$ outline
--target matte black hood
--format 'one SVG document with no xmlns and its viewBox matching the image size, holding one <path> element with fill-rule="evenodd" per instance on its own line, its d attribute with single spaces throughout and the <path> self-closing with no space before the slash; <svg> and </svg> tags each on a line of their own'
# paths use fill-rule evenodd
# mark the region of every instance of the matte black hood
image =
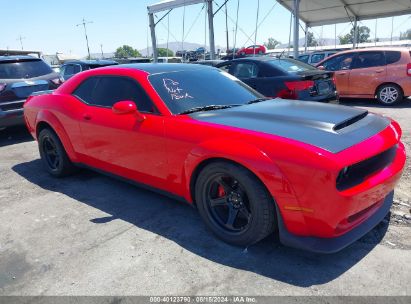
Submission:
<svg viewBox="0 0 411 304">
<path fill-rule="evenodd" d="M 369 138 L 386 128 L 391 123 L 387 118 L 369 113 L 365 110 L 356 108 L 315 102 L 276 99 L 247 105 L 220 110 L 194 113 L 189 115 L 194 119 L 207 122 L 270 134 L 292 139 L 322 148 L 333 153 L 337 153 Z"/>
</svg>

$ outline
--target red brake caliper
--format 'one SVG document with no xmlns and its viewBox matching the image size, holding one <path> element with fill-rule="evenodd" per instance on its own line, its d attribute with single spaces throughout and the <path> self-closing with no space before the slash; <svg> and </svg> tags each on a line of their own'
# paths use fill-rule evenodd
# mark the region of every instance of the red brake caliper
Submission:
<svg viewBox="0 0 411 304">
<path fill-rule="evenodd" d="M 220 185 L 219 184 L 217 193 L 218 197 L 224 197 L 226 194 L 223 187 Z"/>
</svg>

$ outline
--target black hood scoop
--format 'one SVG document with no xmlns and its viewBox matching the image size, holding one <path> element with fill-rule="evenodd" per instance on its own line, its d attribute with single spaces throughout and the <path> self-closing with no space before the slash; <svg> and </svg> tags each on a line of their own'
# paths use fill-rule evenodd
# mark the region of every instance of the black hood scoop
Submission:
<svg viewBox="0 0 411 304">
<path fill-rule="evenodd" d="M 358 115 L 348 119 L 340 123 L 335 125 L 333 128 L 334 131 L 337 131 L 344 128 L 349 126 L 364 118 L 368 115 L 368 111 L 366 111 Z"/>
<path fill-rule="evenodd" d="M 385 129 L 390 123 L 389 119 L 358 108 L 313 102 L 277 99 L 220 110 L 193 113 L 189 116 L 197 120 L 215 124 L 239 128 L 288 138 L 312 145 L 334 153 L 340 152 L 371 137 Z"/>
</svg>

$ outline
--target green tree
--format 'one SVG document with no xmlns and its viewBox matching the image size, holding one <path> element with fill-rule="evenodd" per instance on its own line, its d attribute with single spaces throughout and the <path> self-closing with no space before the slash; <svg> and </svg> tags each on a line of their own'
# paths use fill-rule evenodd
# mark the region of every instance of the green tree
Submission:
<svg viewBox="0 0 411 304">
<path fill-rule="evenodd" d="M 141 57 L 141 55 L 139 51 L 128 45 L 124 45 L 116 49 L 115 54 L 115 58 L 124 58 L 137 57 Z"/>
<path fill-rule="evenodd" d="M 411 38 L 411 29 L 406 30 L 408 31 L 402 32 L 400 34 L 400 40 L 410 40 Z"/>
<path fill-rule="evenodd" d="M 158 56 L 161 57 L 173 57 L 174 55 L 173 51 L 169 49 L 165 48 L 157 48 Z"/>
<path fill-rule="evenodd" d="M 366 26 L 359 26 L 358 28 L 357 26 L 357 31 L 358 43 L 369 42 L 370 33 L 370 29 Z M 350 31 L 350 32 L 343 36 L 339 36 L 340 44 L 349 44 L 353 43 L 354 39 L 354 29 L 353 27 Z"/>
<path fill-rule="evenodd" d="M 315 38 L 313 33 L 308 31 L 307 34 L 307 46 L 310 47 L 314 46 L 318 46 L 318 42 Z"/>
<path fill-rule="evenodd" d="M 275 49 L 275 47 L 281 43 L 282 42 L 280 42 L 275 39 L 271 37 L 267 39 L 269 40 L 263 44 L 265 45 L 267 49 L 272 50 L 270 49 Z"/>
</svg>

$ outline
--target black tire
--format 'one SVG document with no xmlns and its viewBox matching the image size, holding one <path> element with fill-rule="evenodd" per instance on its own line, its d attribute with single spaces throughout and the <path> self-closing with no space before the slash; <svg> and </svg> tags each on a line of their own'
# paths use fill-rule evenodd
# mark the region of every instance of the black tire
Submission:
<svg viewBox="0 0 411 304">
<path fill-rule="evenodd" d="M 274 231 L 276 227 L 276 214 L 274 202 L 267 190 L 254 174 L 241 166 L 227 162 L 219 161 L 208 165 L 200 172 L 195 185 L 195 196 L 196 202 L 200 215 L 209 229 L 218 237 L 224 241 L 231 244 L 241 246 L 249 246 L 261 240 L 266 237 Z M 230 217 L 235 219 L 230 222 Z"/>
<path fill-rule="evenodd" d="M 385 84 L 378 88 L 376 96 L 377 96 L 377 101 L 381 104 L 386 106 L 390 106 L 398 103 L 403 101 L 404 99 L 403 91 L 402 90 L 398 85 L 394 84 Z"/>
<path fill-rule="evenodd" d="M 52 175 L 56 177 L 63 177 L 71 174 L 76 171 L 76 168 L 73 164 L 68 157 L 66 152 L 60 140 L 57 135 L 53 130 L 47 128 L 40 131 L 38 138 L 38 143 L 41 159 L 46 170 Z"/>
</svg>

